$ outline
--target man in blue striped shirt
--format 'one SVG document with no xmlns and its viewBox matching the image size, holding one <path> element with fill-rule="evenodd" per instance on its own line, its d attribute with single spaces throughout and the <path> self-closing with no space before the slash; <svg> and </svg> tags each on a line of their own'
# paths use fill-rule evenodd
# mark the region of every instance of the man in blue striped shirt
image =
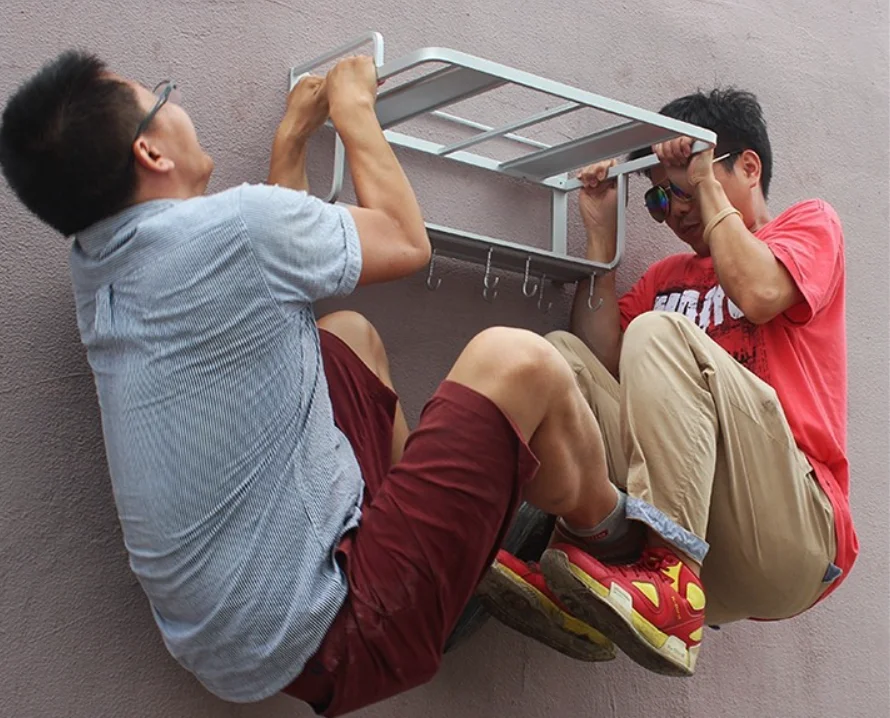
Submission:
<svg viewBox="0 0 890 718">
<path fill-rule="evenodd" d="M 274 141 L 268 182 L 204 195 L 213 166 L 171 81 L 151 89 L 113 74 L 93 55 L 67 51 L 26 81 L 6 105 L 0 130 L 0 164 L 10 185 L 30 211 L 72 240 L 70 261 L 80 332 L 95 379 L 112 487 L 130 559 L 169 652 L 214 694 L 235 702 L 257 701 L 284 689 L 328 716 L 345 713 L 426 682 L 437 670 L 445 641 L 492 560 L 522 497 L 589 534 L 622 506 L 608 479 L 600 430 L 565 361 L 545 339 L 521 330 L 493 327 L 471 340 L 410 434 L 393 390 L 385 352 L 374 328 L 355 313 L 339 313 L 315 321 L 313 302 L 412 274 L 428 262 L 431 250 L 419 206 L 375 116 L 376 72 L 369 58 L 344 58 L 325 78 L 307 77 L 294 88 Z M 357 207 L 329 206 L 307 193 L 305 161 L 307 139 L 329 116 L 344 142 L 358 200 Z M 609 640 L 578 622 L 578 656 L 602 661 L 615 655 Z"/>
</svg>

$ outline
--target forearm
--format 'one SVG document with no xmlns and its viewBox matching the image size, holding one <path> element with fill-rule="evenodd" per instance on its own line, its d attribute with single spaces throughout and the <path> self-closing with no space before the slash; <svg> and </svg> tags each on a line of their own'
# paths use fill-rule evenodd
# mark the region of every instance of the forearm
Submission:
<svg viewBox="0 0 890 718">
<path fill-rule="evenodd" d="M 571 329 L 591 350 L 600 361 L 614 376 L 618 376 L 621 341 L 620 314 L 617 297 L 615 271 L 595 278 L 593 295 L 590 294 L 590 279 L 580 282 L 576 291 L 571 314 Z M 591 235 L 588 239 L 587 259 L 604 263 L 611 260 L 615 250 L 609 251 L 610 246 L 614 246 L 614 237 L 599 238 Z"/>
<path fill-rule="evenodd" d="M 296 190 L 309 191 L 309 185 L 306 170 L 306 163 L 308 151 L 308 137 L 289 137 L 280 132 L 276 136 L 271 153 L 269 173 L 267 183 Z"/>
<path fill-rule="evenodd" d="M 413 190 L 378 122 L 373 107 L 357 107 L 353 105 L 341 113 L 332 107 L 331 116 L 344 145 L 358 202 L 361 207 L 381 211 L 397 225 L 408 249 L 414 250 L 428 258 L 430 251 L 430 245 L 421 211 Z"/>
<path fill-rule="evenodd" d="M 775 304 L 784 280 L 784 270 L 767 245 L 751 233 L 739 215 L 731 214 L 720 221 L 714 228 L 707 239 L 717 277 L 727 296 L 754 322 L 772 317 L 762 317 L 764 307 L 769 307 Z M 720 212 L 731 205 L 721 185 L 715 179 L 699 186 L 698 193 L 703 225 L 707 226 L 708 222 Z"/>
</svg>

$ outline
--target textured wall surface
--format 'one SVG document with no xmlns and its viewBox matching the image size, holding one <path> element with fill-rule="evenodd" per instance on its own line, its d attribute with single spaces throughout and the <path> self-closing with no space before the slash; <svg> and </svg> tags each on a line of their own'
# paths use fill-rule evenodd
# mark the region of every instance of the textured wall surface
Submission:
<svg viewBox="0 0 890 718">
<path fill-rule="evenodd" d="M 829 602 L 803 617 L 778 625 L 736 625 L 708 635 L 698 675 L 687 682 L 652 677 L 623 658 L 605 666 L 583 667 L 490 623 L 447 661 L 433 683 L 361 714 L 380 718 L 516 716 L 875 717 L 888 716 L 888 105 L 887 5 L 885 1 L 647 0 L 589 3 L 444 0 L 301 3 L 294 0 L 156 0 L 150 3 L 101 0 L 1 0 L 0 5 L 0 98 L 48 58 L 72 44 L 102 53 L 118 72 L 151 82 L 176 77 L 205 144 L 218 163 L 211 190 L 265 177 L 269 141 L 283 105 L 287 68 L 372 28 L 385 33 L 391 57 L 425 45 L 448 45 L 653 109 L 672 97 L 700 86 L 734 83 L 757 92 L 766 108 L 777 159 L 771 205 L 775 213 L 797 200 L 817 194 L 834 204 L 846 225 L 849 273 L 850 449 L 853 472 L 852 500 L 863 549 L 855 572 Z M 0 184 L 0 717 L 261 718 L 309 715 L 309 711 L 283 697 L 255 706 L 230 706 L 212 698 L 167 656 L 125 557 L 111 497 L 93 386 L 76 331 L 64 241 L 32 219 Z M 443 262 L 444 285 L 435 293 L 426 292 L 422 277 L 361 292 L 338 305 L 358 308 L 376 322 L 392 353 L 393 369 L 411 420 L 468 338 L 485 326 L 503 322 L 542 331 L 567 324 L 567 295 L 555 293 L 552 313 L 543 315 L 519 293 L 521 281 L 504 279 L 495 304 L 481 300 L 481 268 Z M 513 183 L 491 183 L 482 175 L 405 158 L 429 218 L 540 245 L 547 230 L 547 198 Z M 680 247 L 668 232 L 646 221 L 635 198 L 622 286 L 637 277 L 647 263 Z M 507 101 L 482 108 L 496 122 L 514 117 L 517 108 Z M 314 160 L 322 178 L 327 150 L 319 147 Z M 571 245 L 580 252 L 580 227 L 573 220 Z"/>
</svg>

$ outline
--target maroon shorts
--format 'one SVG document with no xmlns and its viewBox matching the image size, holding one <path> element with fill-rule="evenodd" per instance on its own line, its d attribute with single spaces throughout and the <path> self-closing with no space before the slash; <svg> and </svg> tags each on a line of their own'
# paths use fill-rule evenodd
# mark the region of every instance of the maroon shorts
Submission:
<svg viewBox="0 0 890 718">
<path fill-rule="evenodd" d="M 352 443 L 366 483 L 361 525 L 345 537 L 336 554 L 350 584 L 348 596 L 315 656 L 306 664 L 303 673 L 283 691 L 309 703 L 317 713 L 331 717 L 353 711 L 425 683 L 437 672 L 446 641 L 503 540 L 521 498 L 522 486 L 534 476 L 539 464 L 513 424 L 490 400 L 462 385 L 444 381 L 423 410 L 418 426 L 408 439 L 402 460 L 390 468 L 393 421 L 397 398 L 345 344 L 332 334 L 321 330 L 322 353 L 336 424 Z"/>
</svg>

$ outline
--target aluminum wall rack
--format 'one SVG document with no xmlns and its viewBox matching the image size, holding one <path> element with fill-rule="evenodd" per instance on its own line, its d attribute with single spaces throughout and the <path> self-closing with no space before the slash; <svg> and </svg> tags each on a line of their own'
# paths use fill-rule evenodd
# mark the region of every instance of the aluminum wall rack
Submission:
<svg viewBox="0 0 890 718">
<path fill-rule="evenodd" d="M 629 152 L 684 135 L 694 139 L 694 153 L 715 146 L 716 134 L 697 126 L 466 53 L 446 48 L 424 47 L 392 60 L 385 60 L 383 35 L 373 32 L 290 69 L 290 88 L 305 74 L 370 44 L 382 85 L 377 94 L 376 113 L 390 144 L 533 183 L 551 192 L 550 244 L 546 250 L 437 224 L 426 224 L 435 254 L 485 265 L 485 296 L 492 299 L 497 279 L 490 274 L 494 267 L 524 275 L 523 293 L 533 297 L 532 278 L 560 283 L 576 282 L 610 271 L 620 263 L 624 247 L 626 202 L 619 200 L 617 214 L 618 239 L 615 256 L 606 264 L 567 255 L 567 195 L 581 186 L 569 173 L 592 162 L 619 157 Z M 495 127 L 444 111 L 449 106 L 511 84 L 553 97 L 557 105 Z M 619 124 L 550 145 L 519 133 L 547 121 L 587 108 L 600 111 L 618 118 Z M 436 142 L 392 129 L 402 123 L 427 115 L 477 132 L 457 142 Z M 617 179 L 618 197 L 626 197 L 628 175 L 658 164 L 653 153 L 634 161 L 617 164 L 608 175 Z M 521 145 L 525 153 L 503 162 L 473 151 L 478 145 L 496 139 Z M 325 200 L 335 203 L 342 189 L 346 163 L 343 143 L 336 137 L 332 186 Z M 427 285 L 433 289 L 431 265 Z M 405 81 L 395 85 L 400 74 Z"/>
</svg>

